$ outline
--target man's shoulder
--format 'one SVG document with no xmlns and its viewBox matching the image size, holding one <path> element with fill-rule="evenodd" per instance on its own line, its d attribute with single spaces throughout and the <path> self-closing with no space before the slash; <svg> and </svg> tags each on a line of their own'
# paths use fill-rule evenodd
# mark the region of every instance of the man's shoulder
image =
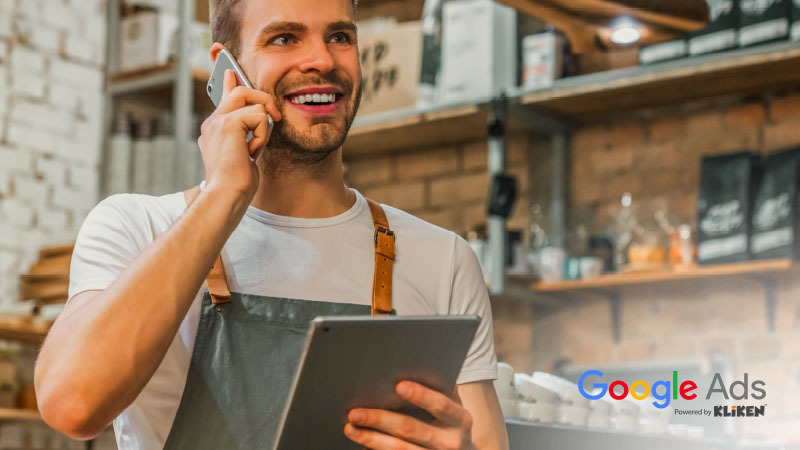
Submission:
<svg viewBox="0 0 800 450">
<path fill-rule="evenodd" d="M 99 202 L 92 210 L 86 218 L 85 225 L 103 223 L 113 226 L 115 224 L 122 226 L 135 228 L 146 227 L 154 231 L 169 225 L 185 210 L 185 202 L 182 193 L 176 193 L 159 196 L 129 193 L 113 194 Z"/>
<path fill-rule="evenodd" d="M 420 237 L 448 242 L 452 242 L 457 236 L 454 232 L 431 223 L 421 218 L 391 205 L 381 204 L 386 212 L 390 227 L 396 232 L 410 233 L 415 235 L 415 237 Z"/>
</svg>

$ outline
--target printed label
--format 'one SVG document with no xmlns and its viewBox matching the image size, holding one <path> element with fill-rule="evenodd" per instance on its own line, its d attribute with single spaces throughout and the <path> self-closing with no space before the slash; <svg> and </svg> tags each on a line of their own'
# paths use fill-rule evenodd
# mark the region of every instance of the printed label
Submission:
<svg viewBox="0 0 800 450">
<path fill-rule="evenodd" d="M 686 55 L 686 41 L 674 41 L 647 47 L 641 50 L 640 55 L 640 63 L 647 64 L 654 62 L 678 58 Z"/>
<path fill-rule="evenodd" d="M 790 226 L 778 229 L 754 234 L 751 243 L 751 249 L 753 253 L 759 253 L 776 248 L 791 244 L 792 240 L 792 230 Z"/>
<path fill-rule="evenodd" d="M 691 39 L 689 45 L 689 50 L 691 55 L 695 55 L 708 53 L 729 48 L 736 45 L 736 30 L 731 29 L 696 37 Z"/>
<path fill-rule="evenodd" d="M 705 261 L 728 256 L 744 253 L 747 249 L 747 236 L 743 233 L 725 238 L 714 239 L 702 242 L 698 246 L 698 257 L 700 261 Z"/>
<path fill-rule="evenodd" d="M 768 41 L 785 37 L 788 33 L 789 24 L 788 19 L 782 18 L 746 26 L 741 28 L 739 34 L 740 45 L 745 46 L 760 42 Z"/>
</svg>

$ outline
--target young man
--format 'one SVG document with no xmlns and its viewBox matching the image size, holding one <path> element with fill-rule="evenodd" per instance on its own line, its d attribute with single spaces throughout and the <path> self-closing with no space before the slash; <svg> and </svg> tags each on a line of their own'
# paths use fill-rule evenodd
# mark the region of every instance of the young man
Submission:
<svg viewBox="0 0 800 450">
<path fill-rule="evenodd" d="M 71 267 L 70 300 L 46 340 L 37 363 L 35 380 L 41 416 L 53 427 L 75 438 L 92 438 L 113 422 L 120 449 L 245 449 L 270 447 L 302 345 L 303 330 L 314 315 L 368 313 L 388 297 L 393 303 L 381 306 L 400 315 L 475 314 L 483 319 L 459 376 L 457 392 L 451 397 L 410 382 L 398 382 L 397 393 L 430 412 L 436 419 L 431 425 L 390 411 L 359 409 L 351 411 L 342 432 L 355 443 L 370 448 L 420 448 L 499 449 L 507 447 L 504 422 L 492 384 L 496 371 L 488 297 L 477 260 L 462 238 L 394 208 L 372 204 L 342 182 L 342 145 L 358 108 L 361 82 L 353 0 L 219 0 L 215 10 L 213 58 L 226 46 L 237 59 L 255 89 L 239 88 L 231 71 L 225 75 L 223 100 L 203 125 L 199 143 L 207 175 L 201 189 L 159 197 L 126 194 L 109 197 L 92 211 L 79 233 Z M 375 243 L 394 239 L 386 227 L 396 232 L 395 260 L 386 277 L 387 253 Z M 271 137 L 267 135 L 267 113 L 276 121 Z M 246 143 L 249 129 L 255 137 Z"/>
</svg>

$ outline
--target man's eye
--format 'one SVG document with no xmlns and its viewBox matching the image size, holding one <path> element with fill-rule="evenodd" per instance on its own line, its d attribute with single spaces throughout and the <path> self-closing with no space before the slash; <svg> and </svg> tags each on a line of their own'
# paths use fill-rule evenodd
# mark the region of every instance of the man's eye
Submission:
<svg viewBox="0 0 800 450">
<path fill-rule="evenodd" d="M 281 35 L 274 38 L 271 42 L 270 40 L 270 44 L 277 45 L 286 45 L 290 44 L 294 42 L 294 38 L 290 35 Z"/>
<path fill-rule="evenodd" d="M 333 35 L 330 40 L 333 43 L 349 43 L 352 41 L 351 40 L 350 36 L 343 32 L 341 32 Z"/>
</svg>

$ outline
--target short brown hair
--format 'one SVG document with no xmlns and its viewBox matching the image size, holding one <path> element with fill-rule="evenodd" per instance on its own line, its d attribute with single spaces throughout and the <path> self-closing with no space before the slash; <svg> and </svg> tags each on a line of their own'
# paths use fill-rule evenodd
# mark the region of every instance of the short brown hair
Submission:
<svg viewBox="0 0 800 450">
<path fill-rule="evenodd" d="M 222 43 L 235 58 L 239 58 L 240 46 L 240 30 L 241 18 L 242 0 L 210 0 L 211 4 L 212 18 L 212 41 Z M 354 13 L 357 7 L 358 0 L 352 0 Z"/>
</svg>

